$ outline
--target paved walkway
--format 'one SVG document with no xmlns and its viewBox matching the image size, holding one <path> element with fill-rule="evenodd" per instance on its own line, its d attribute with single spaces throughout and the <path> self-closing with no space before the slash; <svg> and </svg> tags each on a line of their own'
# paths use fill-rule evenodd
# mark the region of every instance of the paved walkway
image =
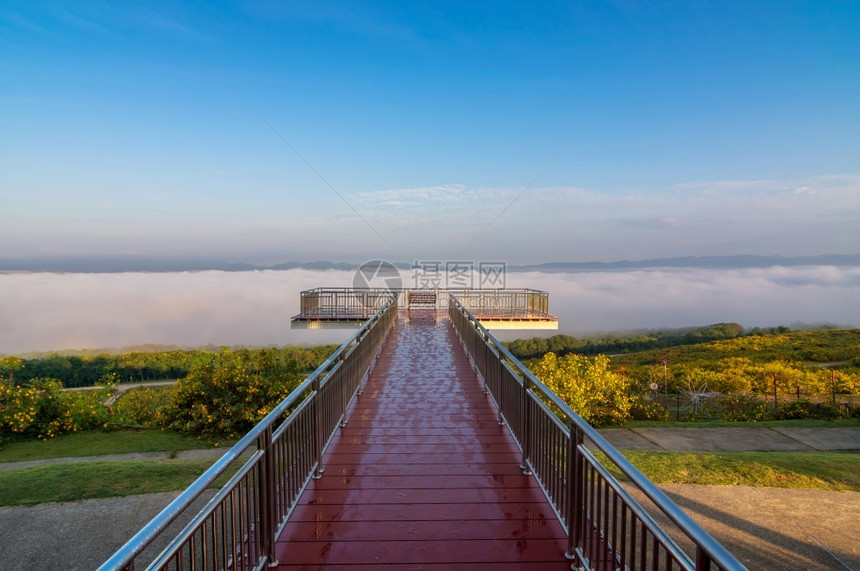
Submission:
<svg viewBox="0 0 860 571">
<path fill-rule="evenodd" d="M 703 428 L 692 424 L 688 427 L 652 428 L 611 428 L 598 431 L 618 450 L 657 450 L 699 452 L 746 451 L 860 451 L 860 427 L 743 427 Z M 16 462 L 0 462 L 0 471 L 59 463 L 84 462 L 106 462 L 136 460 L 160 460 L 172 458 L 219 458 L 226 450 L 222 448 L 179 451 L 147 452 L 79 457 L 68 457 Z M 176 381 L 144 384 L 134 383 L 119 386 L 125 389 L 136 386 L 151 386 L 172 384 Z"/>
<path fill-rule="evenodd" d="M 67 457 L 15 462 L 0 462 L 0 471 L 54 464 L 89 462 L 108 462 L 142 460 L 153 460 L 209 458 L 218 459 L 228 450 L 224 448 L 212 448 L 210 449 L 198 449 L 179 451 L 146 452 L 76 457 Z"/>
<path fill-rule="evenodd" d="M 606 429 L 599 432 L 618 450 L 662 450 L 700 452 L 740 451 L 837 451 L 860 450 L 860 427 L 809 428 L 805 427 L 753 427 L 703 428 L 692 426 L 688 428 L 658 428 Z"/>
<path fill-rule="evenodd" d="M 352 569 L 375 569 L 381 565 L 409 568 L 530 569 L 571 569 L 564 555 L 567 537 L 534 479 L 521 473 L 519 453 L 505 426 L 499 426 L 490 397 L 485 395 L 448 320 L 436 322 L 432 312 L 417 319 L 414 311 L 411 318 L 398 323 L 363 391 L 349 414 L 349 423 L 334 439 L 323 458 L 325 474 L 307 487 L 276 545 L 279 568 L 348 566 Z"/>
<path fill-rule="evenodd" d="M 803 427 L 773 427 L 703 428 L 693 426 L 682 428 L 623 428 L 605 429 L 598 431 L 618 450 L 655 450 L 703 452 L 734 451 L 860 451 L 860 427 L 807 428 Z M 159 460 L 173 458 L 218 458 L 226 452 L 225 448 L 213 448 L 170 452 L 150 452 L 58 458 L 29 461 L 0 463 L 0 471 L 59 463 L 86 462 L 107 462 L 133 460 Z"/>
</svg>

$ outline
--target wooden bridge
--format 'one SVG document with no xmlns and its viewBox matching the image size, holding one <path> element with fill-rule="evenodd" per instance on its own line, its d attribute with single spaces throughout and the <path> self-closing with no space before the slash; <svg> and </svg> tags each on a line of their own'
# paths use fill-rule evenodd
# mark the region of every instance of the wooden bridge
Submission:
<svg viewBox="0 0 860 571">
<path fill-rule="evenodd" d="M 409 567 L 494 569 L 504 562 L 510 568 L 571 569 L 565 555 L 568 538 L 535 479 L 522 473 L 520 452 L 506 427 L 498 424 L 498 412 L 475 372 L 447 317 L 437 318 L 435 310 L 414 311 L 401 315 L 364 387 L 347 414 L 347 424 L 336 433 L 323 458 L 324 474 L 307 487 L 277 542 L 275 552 L 280 567 L 351 565 L 350 569 L 388 565 Z"/>
<path fill-rule="evenodd" d="M 399 292 L 391 292 L 362 327 L 302 384 L 185 491 L 102 565 L 101 569 L 252 569 L 274 568 L 427 569 L 607 569 L 741 569 L 745 568 L 503 347 L 454 293 L 447 292 L 447 312 L 435 308 L 398 310 Z M 169 531 L 197 499 L 231 468 L 237 471 L 179 532 Z M 622 486 L 609 470 L 621 471 L 631 482 Z M 645 508 L 627 491 L 633 486 L 648 503 Z M 667 529 L 655 523 L 655 512 L 668 522 Z"/>
</svg>

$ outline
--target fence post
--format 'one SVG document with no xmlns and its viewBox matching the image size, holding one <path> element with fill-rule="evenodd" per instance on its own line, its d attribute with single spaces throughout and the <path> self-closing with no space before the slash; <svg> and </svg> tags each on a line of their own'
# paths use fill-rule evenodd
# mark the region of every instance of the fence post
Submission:
<svg viewBox="0 0 860 571">
<path fill-rule="evenodd" d="M 270 568 L 279 565 L 275 553 L 275 534 L 276 506 L 274 484 L 275 480 L 275 463 L 273 457 L 272 429 L 271 424 L 260 436 L 258 440 L 258 446 L 263 453 L 257 484 L 259 492 L 258 496 L 260 504 L 260 534 L 261 548 Z"/>
</svg>

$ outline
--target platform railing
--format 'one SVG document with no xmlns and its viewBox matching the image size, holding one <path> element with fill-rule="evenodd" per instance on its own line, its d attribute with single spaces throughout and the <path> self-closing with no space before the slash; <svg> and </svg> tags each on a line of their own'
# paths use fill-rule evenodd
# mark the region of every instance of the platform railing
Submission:
<svg viewBox="0 0 860 571">
<path fill-rule="evenodd" d="M 549 299 L 548 292 L 529 289 L 503 289 L 491 290 L 450 290 L 446 292 L 453 296 L 475 316 L 481 318 L 504 317 L 512 318 L 545 316 L 549 319 Z"/>
<path fill-rule="evenodd" d="M 388 299 L 363 326 L 257 425 L 100 567 L 99 570 L 133 570 L 144 550 L 159 538 L 173 522 L 191 510 L 192 503 L 232 470 L 237 470 L 205 505 L 146 568 L 151 569 L 258 569 L 277 563 L 274 551 L 276 540 L 308 482 L 323 472 L 322 455 L 326 445 L 344 420 L 347 408 L 369 372 L 397 316 L 397 296 L 389 294 Z"/>
<path fill-rule="evenodd" d="M 300 316 L 322 319 L 353 319 L 364 320 L 370 317 L 383 306 L 387 303 L 393 294 L 399 295 L 399 291 L 383 289 L 331 288 L 316 288 L 300 292 Z M 403 301 L 399 300 L 399 305 L 404 305 Z"/>
<path fill-rule="evenodd" d="M 395 289 L 373 288 L 344 288 L 322 287 L 300 292 L 300 314 L 292 319 L 317 320 L 363 320 L 369 317 L 395 293 L 398 297 L 398 303 L 401 308 L 410 308 L 410 296 L 432 294 L 436 310 L 447 311 L 449 295 L 453 295 L 469 310 L 478 317 L 490 318 L 494 317 L 507 318 L 544 317 L 548 319 L 556 319 L 549 314 L 549 294 L 545 291 L 524 288 L 478 289 L 450 288 L 401 288 Z"/>
<path fill-rule="evenodd" d="M 708 569 L 743 570 L 744 566 L 695 522 L 574 411 L 547 387 L 504 347 L 459 300 L 453 296 L 449 305 L 450 319 L 483 381 L 487 391 L 498 404 L 500 424 L 506 424 L 520 447 L 524 473 L 535 475 L 568 535 L 568 555 L 580 569 L 619 569 L 704 570 Z M 614 467 L 629 479 L 629 485 L 639 490 L 674 525 L 673 534 L 683 543 L 691 546 L 687 554 L 610 472 L 605 465 Z M 600 460 L 584 445 L 588 440 L 605 459 Z"/>
</svg>

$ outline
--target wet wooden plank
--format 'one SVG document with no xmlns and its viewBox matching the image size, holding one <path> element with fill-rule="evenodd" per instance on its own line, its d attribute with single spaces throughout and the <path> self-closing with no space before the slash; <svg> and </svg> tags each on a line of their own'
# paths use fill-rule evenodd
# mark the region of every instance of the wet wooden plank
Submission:
<svg viewBox="0 0 860 571">
<path fill-rule="evenodd" d="M 502 564 L 509 569 L 570 569 L 570 562 L 565 559 L 566 535 L 534 479 L 521 473 L 519 451 L 505 427 L 497 425 L 497 410 L 484 391 L 447 319 L 400 319 L 363 390 L 350 409 L 347 425 L 334 437 L 325 454 L 323 478 L 310 483 L 278 541 L 276 552 L 282 567 L 323 568 L 349 565 L 351 569 L 373 568 L 410 569 L 456 568 L 493 569 Z"/>
</svg>

